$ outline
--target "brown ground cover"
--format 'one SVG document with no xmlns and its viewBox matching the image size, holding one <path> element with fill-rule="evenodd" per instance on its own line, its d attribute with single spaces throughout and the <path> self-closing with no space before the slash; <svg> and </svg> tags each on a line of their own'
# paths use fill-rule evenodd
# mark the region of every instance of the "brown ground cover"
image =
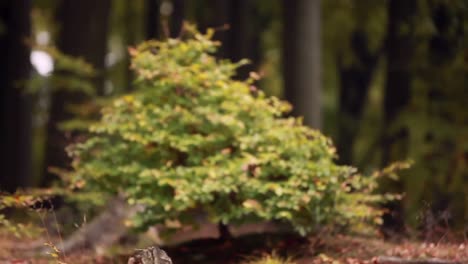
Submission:
<svg viewBox="0 0 468 264">
<path fill-rule="evenodd" d="M 255 256 L 273 252 L 280 256 L 292 258 L 297 264 L 310 263 L 341 263 L 348 264 L 371 263 L 380 263 L 378 256 L 392 256 L 404 259 L 429 259 L 434 258 L 448 260 L 461 263 L 468 263 L 468 241 L 449 243 L 428 243 L 405 240 L 397 242 L 385 241 L 381 239 L 338 235 L 304 238 L 289 234 L 250 234 L 229 240 L 221 241 L 212 238 L 200 239 L 187 242 L 174 246 L 164 248 L 175 263 L 202 263 L 206 264 L 213 263 L 241 263 Z M 72 264 L 91 263 L 125 263 L 133 249 L 129 247 L 115 251 L 112 256 L 101 256 L 89 251 L 76 252 L 65 256 L 58 252 L 56 257 L 50 255 L 45 257 L 32 256 L 28 250 L 44 243 L 44 240 L 36 240 L 18 239 L 7 236 L 0 236 L 0 264 L 45 263 L 68 263 Z"/>
</svg>

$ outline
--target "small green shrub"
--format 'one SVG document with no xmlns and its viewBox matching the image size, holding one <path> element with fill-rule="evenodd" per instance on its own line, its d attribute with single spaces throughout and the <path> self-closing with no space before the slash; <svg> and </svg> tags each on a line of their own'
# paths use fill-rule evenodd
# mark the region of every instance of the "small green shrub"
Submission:
<svg viewBox="0 0 468 264">
<path fill-rule="evenodd" d="M 91 136 L 80 143 L 72 145 L 67 149 L 73 159 L 71 177 L 74 185 L 83 185 L 86 190 L 124 194 L 130 204 L 144 205 L 133 222 L 134 226 L 142 229 L 157 223 L 190 223 L 192 209 L 202 209 L 216 222 L 231 224 L 263 220 L 277 220 L 289 223 L 300 233 L 305 234 L 324 224 L 335 223 L 340 225 L 377 219 L 381 212 L 368 205 L 382 197 L 370 194 L 376 187 L 374 177 L 365 178 L 355 173 L 353 168 L 335 164 L 335 150 L 330 141 L 318 131 L 303 126 L 300 118 L 285 117 L 291 106 L 273 97 L 268 97 L 253 86 L 256 75 L 244 81 L 233 80 L 236 69 L 246 62 L 233 63 L 226 60 L 218 61 L 213 55 L 219 44 L 211 40 L 212 30 L 203 36 L 188 24 L 182 39 L 170 39 L 165 42 L 150 41 L 130 50 L 132 57 L 132 67 L 136 74 L 133 92 L 119 98 L 102 110 L 102 119 L 90 128 Z"/>
<path fill-rule="evenodd" d="M 40 234 L 42 230 L 30 223 L 22 223 L 17 221 L 17 219 L 9 219 L 2 213 L 6 209 L 17 209 L 21 210 L 28 211 L 27 209 L 32 208 L 35 204 L 40 202 L 42 198 L 38 195 L 32 194 L 28 194 L 20 192 L 13 193 L 15 194 L 0 193 L 0 236 L 4 234 L 8 235 L 12 235 L 18 238 L 26 237 L 28 238 L 32 238 L 36 237 Z"/>
</svg>

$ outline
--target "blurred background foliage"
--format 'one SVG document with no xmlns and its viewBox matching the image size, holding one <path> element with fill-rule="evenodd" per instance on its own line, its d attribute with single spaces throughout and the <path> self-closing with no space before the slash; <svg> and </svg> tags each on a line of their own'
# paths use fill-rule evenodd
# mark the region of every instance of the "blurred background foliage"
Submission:
<svg viewBox="0 0 468 264">
<path fill-rule="evenodd" d="M 5 53 L 0 65 L 1 107 L 1 190 L 11 192 L 24 187 L 50 186 L 57 180 L 50 170 L 70 167 L 64 148 L 68 143 L 81 140 L 78 132 L 99 116 L 100 106 L 108 100 L 132 89 L 132 73 L 129 68 L 128 48 L 148 39 L 178 37 L 183 20 L 196 23 L 202 31 L 209 27 L 216 28 L 215 38 L 224 44 L 216 56 L 237 61 L 247 57 L 252 63 L 240 69 L 236 78 L 246 79 L 253 70 L 263 77 L 257 84 L 265 93 L 287 99 L 295 106 L 295 114 L 305 116 L 306 124 L 319 128 L 336 143 L 340 163 L 354 165 L 366 172 L 398 160 L 413 159 L 414 164 L 397 183 L 385 182 L 383 189 L 405 193 L 403 201 L 387 205 L 392 210 L 385 219 L 388 225 L 409 225 L 415 227 L 428 227 L 428 221 L 448 223 L 459 228 L 468 226 L 468 110 L 468 90 L 466 86 L 468 74 L 468 3 L 464 0 L 388 0 L 370 1 L 348 0 L 321 1 L 239 0 L 122 0 L 78 1 L 56 0 L 9 0 L 0 2 L 0 48 Z"/>
</svg>

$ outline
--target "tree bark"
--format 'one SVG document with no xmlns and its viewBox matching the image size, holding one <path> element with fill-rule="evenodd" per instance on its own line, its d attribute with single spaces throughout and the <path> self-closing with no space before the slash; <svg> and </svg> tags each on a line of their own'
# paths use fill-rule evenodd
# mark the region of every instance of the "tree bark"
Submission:
<svg viewBox="0 0 468 264">
<path fill-rule="evenodd" d="M 379 51 L 374 52 L 370 51 L 367 37 L 365 33 L 361 31 L 356 31 L 352 33 L 351 42 L 351 47 L 355 60 L 350 64 L 345 64 L 340 56 L 338 60 L 338 69 L 340 76 L 340 85 L 338 127 L 338 133 L 337 144 L 340 163 L 345 164 L 352 164 L 353 160 L 353 148 L 356 137 L 358 133 L 362 118 L 362 114 L 372 78 L 377 64 L 380 53 Z"/>
<path fill-rule="evenodd" d="M 293 1 L 283 0 L 284 15 L 283 58 L 284 83 L 286 99 L 293 104 L 293 110 L 291 114 L 304 117 L 304 124 L 319 129 L 321 128 L 321 100 L 322 94 L 321 81 L 321 4 L 320 0 L 299 0 Z"/>
<path fill-rule="evenodd" d="M 258 20 L 258 13 L 252 1 L 246 0 L 231 0 L 231 16 L 229 42 L 231 45 L 228 58 L 235 62 L 245 58 L 249 59 L 252 62 L 248 65 L 239 68 L 237 77 L 240 79 L 244 79 L 248 77 L 250 72 L 254 71 L 257 69 L 260 59 L 260 30 Z"/>
<path fill-rule="evenodd" d="M 0 191 L 6 191 L 13 192 L 19 187 L 25 187 L 32 183 L 31 175 L 32 159 L 32 153 L 31 149 L 32 141 L 32 114 L 31 97 L 23 92 L 21 88 L 17 84 L 18 81 L 26 81 L 29 77 L 31 68 L 29 60 L 30 56 L 30 49 L 26 44 L 26 40 L 30 37 L 31 29 L 30 20 L 31 0 L 23 0 L 21 1 L 3 1 L 0 4 L 0 23 L 4 26 L 4 31 L 0 33 L 0 49 L 3 53 L 2 63 L 0 63 L 0 97 L 1 103 L 0 132 L 0 141 L 1 151 L 0 153 L 1 181 Z"/>
<path fill-rule="evenodd" d="M 160 4 L 161 4 L 159 0 L 146 0 L 146 22 L 145 20 L 146 28 L 146 39 L 159 39 L 160 35 L 160 26 L 161 28 L 160 21 Z"/>
<path fill-rule="evenodd" d="M 388 10 L 388 22 L 386 46 L 387 72 L 384 95 L 384 133 L 382 163 L 385 165 L 396 159 L 404 159 L 407 152 L 405 141 L 408 136 L 408 132 L 404 127 L 395 131 L 391 128 L 396 120 L 410 101 L 410 93 L 411 83 L 413 76 L 411 69 L 416 46 L 416 39 L 414 38 L 415 22 L 415 15 L 417 11 L 417 1 L 395 0 L 390 0 Z"/>
<path fill-rule="evenodd" d="M 232 238 L 232 235 L 227 224 L 219 223 L 218 224 L 218 231 L 220 235 L 219 239 L 222 241 L 226 241 Z"/>
<path fill-rule="evenodd" d="M 124 198 L 120 197 L 114 197 L 98 216 L 89 223 L 80 228 L 64 241 L 56 246 L 61 252 L 66 254 L 82 249 L 94 249 L 95 251 L 104 250 L 117 243 L 119 239 L 126 235 L 128 231 L 128 227 L 125 226 L 125 221 L 131 218 L 136 214 L 138 207 L 128 205 Z M 42 254 L 51 249 L 49 248 L 41 248 Z"/>
<path fill-rule="evenodd" d="M 170 36 L 171 38 L 175 38 L 179 37 L 182 29 L 184 18 L 185 20 L 185 4 L 184 0 L 174 0 L 172 1 L 173 7 L 173 9 L 170 20 Z"/>
<path fill-rule="evenodd" d="M 61 23 L 60 32 L 58 38 L 58 48 L 67 55 L 81 57 L 89 63 L 93 65 L 98 71 L 103 71 L 105 64 L 105 57 L 107 48 L 108 25 L 111 6 L 111 0 L 102 0 L 98 1 L 88 0 L 72 1 L 62 0 L 58 9 L 57 18 Z M 96 84 L 98 92 L 102 93 L 102 85 L 104 78 L 103 72 L 99 72 Z"/>
<path fill-rule="evenodd" d="M 108 23 L 111 0 L 86 0 L 74 1 L 62 0 L 58 8 L 57 17 L 61 25 L 58 40 L 58 48 L 63 52 L 68 55 L 82 58 L 96 68 L 98 72 L 97 77 L 93 80 L 98 93 L 103 94 L 105 59 L 107 47 Z M 64 133 L 57 128 L 58 124 L 73 117 L 73 115 L 67 111 L 66 107 L 71 103 L 81 103 L 87 99 L 82 93 L 73 93 L 62 90 L 58 86 L 59 90 L 52 95 L 48 124 L 46 144 L 46 155 L 45 162 L 46 166 L 45 177 L 42 184 L 45 185 L 50 182 L 53 177 L 48 171 L 48 167 L 55 167 L 66 168 L 69 161 L 64 150 L 69 140 Z"/>
<path fill-rule="evenodd" d="M 408 129 L 405 127 L 395 127 L 395 123 L 410 101 L 410 92 L 413 75 L 412 68 L 416 46 L 415 31 L 415 23 L 417 11 L 417 1 L 395 0 L 388 1 L 388 20 L 387 37 L 385 45 L 386 51 L 387 70 L 384 94 L 383 114 L 382 155 L 382 166 L 386 166 L 392 161 L 405 159 L 408 151 Z M 384 222 L 384 228 L 388 228 L 393 231 L 400 233 L 404 231 L 404 211 L 400 202 L 391 202 L 385 205 L 391 211 L 383 216 Z M 403 191 L 402 182 L 391 182 L 389 181 L 384 184 L 386 191 L 399 193 Z"/>
<path fill-rule="evenodd" d="M 236 78 L 241 79 L 245 79 L 249 77 L 249 73 L 257 69 L 260 58 L 260 30 L 258 20 L 258 13 L 253 1 L 245 0 L 225 0 L 223 1 L 216 1 L 213 3 L 215 14 L 214 22 L 210 23 L 212 27 L 219 28 L 228 25 L 228 29 L 216 31 L 215 39 L 219 40 L 222 44 L 218 55 L 219 57 L 229 59 L 234 62 L 239 61 L 244 58 L 249 59 L 251 63 L 238 69 Z"/>
</svg>

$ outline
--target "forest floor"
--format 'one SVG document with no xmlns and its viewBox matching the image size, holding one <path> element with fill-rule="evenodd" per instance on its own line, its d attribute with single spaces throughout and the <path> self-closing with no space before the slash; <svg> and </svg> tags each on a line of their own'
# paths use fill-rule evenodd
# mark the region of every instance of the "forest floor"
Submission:
<svg viewBox="0 0 468 264">
<path fill-rule="evenodd" d="M 376 238 L 357 237 L 340 235 L 303 238 L 294 235 L 262 234 L 252 234 L 221 242 L 216 239 L 201 239 L 188 242 L 172 247 L 164 248 L 175 264 L 182 263 L 214 263 L 218 264 L 225 263 L 248 263 L 249 259 L 273 252 L 279 256 L 291 259 L 297 264 L 314 263 L 352 264 L 369 263 L 375 264 L 382 263 L 378 258 L 382 256 L 390 256 L 397 257 L 401 260 L 432 259 L 441 259 L 461 263 L 468 263 L 468 242 L 446 243 L 428 243 L 405 240 L 391 242 Z M 92 252 L 82 251 L 66 255 L 57 252 L 57 255 L 52 254 L 47 257 L 28 257 L 24 254 L 29 249 L 45 242 L 37 240 L 33 241 L 18 239 L 8 236 L 0 236 L 0 264 L 6 264 L 65 263 L 69 264 L 94 263 L 98 264 L 113 263 L 127 263 L 127 259 L 132 253 L 133 249 L 117 250 L 111 255 L 99 256 Z"/>
</svg>

